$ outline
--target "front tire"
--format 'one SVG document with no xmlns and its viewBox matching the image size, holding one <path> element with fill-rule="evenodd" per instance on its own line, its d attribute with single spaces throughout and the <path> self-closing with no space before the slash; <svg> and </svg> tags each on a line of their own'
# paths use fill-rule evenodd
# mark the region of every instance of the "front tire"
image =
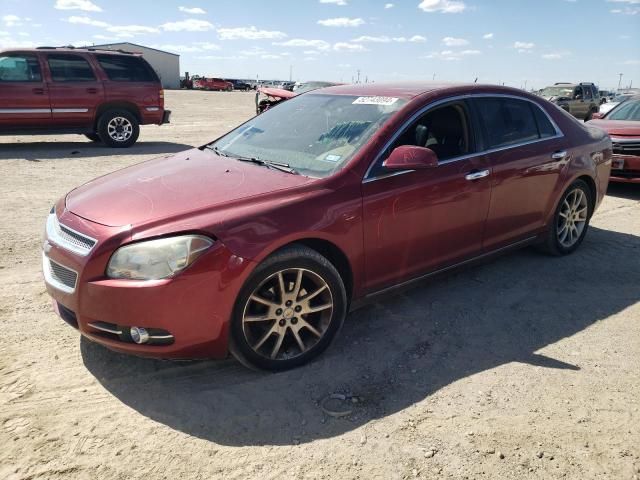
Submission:
<svg viewBox="0 0 640 480">
<path fill-rule="evenodd" d="M 127 148 L 136 143 L 139 135 L 139 123 L 136 117 L 130 112 L 126 110 L 114 109 L 106 112 L 101 115 L 98 121 L 98 134 L 101 140 L 107 145 L 113 148 Z"/>
<path fill-rule="evenodd" d="M 243 287 L 236 302 L 231 321 L 230 350 L 240 362 L 251 368 L 276 371 L 290 369 L 306 363 L 324 351 L 330 344 L 343 324 L 347 307 L 347 297 L 343 281 L 334 265 L 316 251 L 301 245 L 286 248 L 272 255 L 259 265 Z"/>
<path fill-rule="evenodd" d="M 575 251 L 583 241 L 588 229 L 593 207 L 592 193 L 588 185 L 582 180 L 575 180 L 564 193 L 555 212 L 547 237 L 540 248 L 547 253 L 557 256 L 567 255 Z"/>
</svg>

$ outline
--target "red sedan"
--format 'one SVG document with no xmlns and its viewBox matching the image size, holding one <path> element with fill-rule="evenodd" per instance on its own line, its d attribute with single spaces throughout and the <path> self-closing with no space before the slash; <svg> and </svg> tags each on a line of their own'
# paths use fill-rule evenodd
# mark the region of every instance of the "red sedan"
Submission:
<svg viewBox="0 0 640 480">
<path fill-rule="evenodd" d="M 47 288 L 61 317 L 90 339 L 118 351 L 165 358 L 223 358 L 230 351 L 245 364 L 264 369 L 283 369 L 301 365 L 326 349 L 339 330 L 353 302 L 505 250 L 535 244 L 555 255 L 570 254 L 583 242 L 592 215 L 605 194 L 611 167 L 611 141 L 603 131 L 585 126 L 547 101 L 519 90 L 493 86 L 422 84 L 337 86 L 297 96 L 269 110 L 205 146 L 128 168 L 92 181 L 70 192 L 52 208 L 47 223 L 42 266 Z"/>
<path fill-rule="evenodd" d="M 635 96 L 617 106 L 605 115 L 598 115 L 594 117 L 599 119 L 590 121 L 588 125 L 599 127 L 609 134 L 613 143 L 613 152 L 611 181 L 618 182 L 640 184 L 640 96 Z"/>
</svg>

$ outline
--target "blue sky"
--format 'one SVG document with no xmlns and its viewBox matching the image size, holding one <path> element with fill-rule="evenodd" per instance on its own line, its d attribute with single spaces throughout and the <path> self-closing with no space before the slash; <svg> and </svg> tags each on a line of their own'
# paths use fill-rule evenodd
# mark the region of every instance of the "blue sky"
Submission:
<svg viewBox="0 0 640 480">
<path fill-rule="evenodd" d="M 622 84 L 640 87 L 640 0 L 353 0 L 248 0 L 227 2 L 198 0 L 0 0 L 0 47 L 73 44 L 77 45 L 127 41 L 172 51 L 181 55 L 181 70 L 213 76 L 288 79 L 291 67 L 296 80 L 328 80 L 350 82 L 360 69 L 361 80 L 385 81 L 420 80 L 471 81 L 512 85 L 538 88 L 557 81 L 594 81 L 604 88 L 618 87 L 619 73 L 624 73 Z"/>
</svg>

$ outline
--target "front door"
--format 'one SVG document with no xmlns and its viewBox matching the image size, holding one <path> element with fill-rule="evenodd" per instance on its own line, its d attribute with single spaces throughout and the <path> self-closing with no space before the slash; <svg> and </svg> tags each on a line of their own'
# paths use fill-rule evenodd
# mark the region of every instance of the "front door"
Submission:
<svg viewBox="0 0 640 480">
<path fill-rule="evenodd" d="M 0 55 L 0 130 L 18 129 L 45 126 L 51 121 L 51 110 L 47 86 L 43 79 L 41 66 L 37 55 L 24 53 L 9 53 Z"/>
<path fill-rule="evenodd" d="M 490 199 L 490 172 L 483 155 L 475 155 L 475 143 L 470 127 L 470 116 L 465 102 L 459 101 L 433 107 L 403 131 L 382 156 L 363 182 L 364 242 L 367 289 L 375 290 L 410 279 L 473 256 L 481 251 L 484 227 Z M 401 145 L 416 145 L 430 148 L 438 155 L 439 163 L 436 168 L 403 172 L 386 172 L 381 163 L 394 148 Z"/>
<path fill-rule="evenodd" d="M 47 54 L 46 58 L 49 71 L 49 88 L 53 120 L 59 127 L 92 127 L 98 106 L 104 101 L 104 89 L 102 81 L 98 79 L 93 68 L 86 58 L 78 54 Z"/>
</svg>

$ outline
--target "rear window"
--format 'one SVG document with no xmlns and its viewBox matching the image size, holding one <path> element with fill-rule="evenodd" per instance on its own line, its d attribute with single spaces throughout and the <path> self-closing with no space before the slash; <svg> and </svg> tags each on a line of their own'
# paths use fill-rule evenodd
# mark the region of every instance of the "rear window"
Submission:
<svg viewBox="0 0 640 480">
<path fill-rule="evenodd" d="M 109 79 L 112 81 L 131 82 L 157 82 L 158 78 L 154 71 L 145 60 L 139 57 L 132 56 L 106 55 L 97 55 L 96 58 Z"/>
<path fill-rule="evenodd" d="M 71 82 L 94 81 L 96 78 L 92 69 L 88 62 L 82 57 L 75 55 L 48 55 L 48 63 L 53 82 Z"/>
</svg>

